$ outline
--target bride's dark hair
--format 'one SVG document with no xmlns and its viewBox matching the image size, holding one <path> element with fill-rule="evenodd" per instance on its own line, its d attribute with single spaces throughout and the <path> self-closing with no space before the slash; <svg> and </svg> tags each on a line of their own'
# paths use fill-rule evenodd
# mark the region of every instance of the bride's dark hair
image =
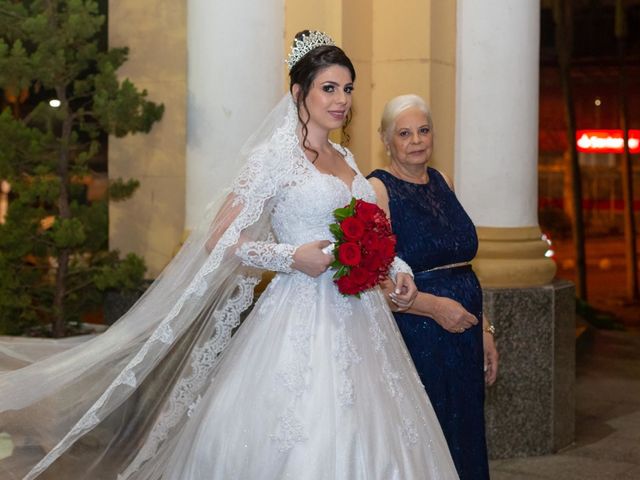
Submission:
<svg viewBox="0 0 640 480">
<path fill-rule="evenodd" d="M 309 112 L 306 103 L 306 99 L 312 86 L 313 82 L 320 71 L 334 65 L 339 65 L 347 68 L 350 72 L 352 81 L 355 81 L 356 75 L 355 69 L 351 61 L 342 49 L 336 46 L 326 45 L 315 48 L 302 57 L 291 69 L 289 73 L 290 79 L 290 91 L 293 92 L 293 86 L 297 83 L 300 87 L 300 93 L 297 98 L 294 98 L 298 113 L 298 117 L 302 125 L 303 142 L 302 143 L 303 148 L 314 153 L 317 159 L 319 153 L 308 145 L 307 140 L 308 131 L 307 126 L 309 116 Z M 348 136 L 344 130 L 351 121 L 351 111 L 349 111 L 345 122 L 342 128 L 344 137 L 348 140 Z M 305 30 L 296 34 L 295 39 L 302 39 L 302 35 L 309 35 L 309 30 Z M 307 121 L 303 120 L 300 114 L 301 108 L 305 109 L 307 113 Z"/>
</svg>

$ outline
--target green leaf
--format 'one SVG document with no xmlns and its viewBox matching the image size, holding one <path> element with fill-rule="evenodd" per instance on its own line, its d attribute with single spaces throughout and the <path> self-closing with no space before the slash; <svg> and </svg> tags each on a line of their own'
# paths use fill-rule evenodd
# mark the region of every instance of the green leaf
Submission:
<svg viewBox="0 0 640 480">
<path fill-rule="evenodd" d="M 338 279 L 344 276 L 349 274 L 350 270 L 350 267 L 343 265 L 341 265 L 341 266 L 336 272 L 333 276 L 333 280 Z"/>
<path fill-rule="evenodd" d="M 353 216 L 355 212 L 355 208 L 356 200 L 353 196 L 348 206 L 341 208 L 339 208 L 334 211 L 334 216 L 338 221 L 342 221 L 346 218 Z"/>
<path fill-rule="evenodd" d="M 329 229 L 336 241 L 340 241 L 342 240 L 344 235 L 342 229 L 341 229 L 339 224 L 329 224 Z"/>
<path fill-rule="evenodd" d="M 86 241 L 86 236 L 84 227 L 82 223 L 79 219 L 75 218 L 63 219 L 65 218 L 58 218 L 53 225 L 50 235 L 57 248 L 61 249 L 72 248 L 80 246 Z"/>
<path fill-rule="evenodd" d="M 112 180 L 109 186 L 109 196 L 110 200 L 114 201 L 118 201 L 126 199 L 131 197 L 140 184 L 137 180 L 130 179 L 126 181 L 120 178 Z"/>
<path fill-rule="evenodd" d="M 343 207 L 345 208 L 340 208 L 335 210 L 334 213 L 334 217 L 339 221 L 341 221 L 348 217 L 352 215 L 352 213 L 348 207 Z"/>
<path fill-rule="evenodd" d="M 143 280 L 146 269 L 143 259 L 134 254 L 128 254 L 124 259 L 118 262 L 103 266 L 94 277 L 94 281 L 98 289 L 102 291 L 109 289 L 120 289 L 132 291 L 139 288 Z"/>
</svg>

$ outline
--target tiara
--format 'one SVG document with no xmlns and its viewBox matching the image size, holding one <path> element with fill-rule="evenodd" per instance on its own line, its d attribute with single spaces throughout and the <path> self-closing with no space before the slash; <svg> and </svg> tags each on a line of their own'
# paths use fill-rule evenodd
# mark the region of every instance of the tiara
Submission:
<svg viewBox="0 0 640 480">
<path fill-rule="evenodd" d="M 326 33 L 317 31 L 310 31 L 309 34 L 303 34 L 300 39 L 296 38 L 290 53 L 285 61 L 288 65 L 290 71 L 296 63 L 309 52 L 318 47 L 328 45 L 332 46 L 336 44 L 334 42 Z"/>
</svg>

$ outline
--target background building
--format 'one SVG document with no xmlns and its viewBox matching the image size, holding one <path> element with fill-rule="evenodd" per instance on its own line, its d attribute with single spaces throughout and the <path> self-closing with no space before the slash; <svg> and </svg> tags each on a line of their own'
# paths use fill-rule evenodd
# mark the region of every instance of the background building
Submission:
<svg viewBox="0 0 640 480">
<path fill-rule="evenodd" d="M 574 2 L 574 61 L 572 67 L 572 85 L 574 92 L 577 128 L 581 130 L 614 130 L 613 135 L 619 135 L 620 123 L 620 64 L 618 40 L 615 35 L 615 1 Z M 561 236 L 570 234 L 572 215 L 569 203 L 564 200 L 570 197 L 566 162 L 567 142 L 564 106 L 557 62 L 552 2 L 542 2 L 541 21 L 540 130 L 540 221 L 545 229 Z M 620 170 L 621 154 L 608 151 L 604 153 L 580 152 L 580 159 L 583 184 L 585 226 L 588 236 L 607 235 L 621 235 L 623 230 L 623 201 Z M 627 86 L 629 121 L 629 129 L 640 129 L 640 28 L 640 1 L 624 1 L 627 30 L 623 63 Z M 640 192 L 640 172 L 636 168 L 634 178 L 634 192 Z M 640 219 L 640 201 L 635 200 L 636 222 Z M 638 162 L 637 149 L 633 161 Z"/>
</svg>

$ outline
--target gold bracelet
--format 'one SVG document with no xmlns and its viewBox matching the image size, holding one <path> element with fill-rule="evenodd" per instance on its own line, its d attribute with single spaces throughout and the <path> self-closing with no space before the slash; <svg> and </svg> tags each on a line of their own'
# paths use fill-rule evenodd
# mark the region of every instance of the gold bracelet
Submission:
<svg viewBox="0 0 640 480">
<path fill-rule="evenodd" d="M 495 336 L 495 332 L 496 330 L 494 325 L 490 323 L 486 326 L 484 326 L 483 331 L 489 333 L 493 336 Z"/>
</svg>

